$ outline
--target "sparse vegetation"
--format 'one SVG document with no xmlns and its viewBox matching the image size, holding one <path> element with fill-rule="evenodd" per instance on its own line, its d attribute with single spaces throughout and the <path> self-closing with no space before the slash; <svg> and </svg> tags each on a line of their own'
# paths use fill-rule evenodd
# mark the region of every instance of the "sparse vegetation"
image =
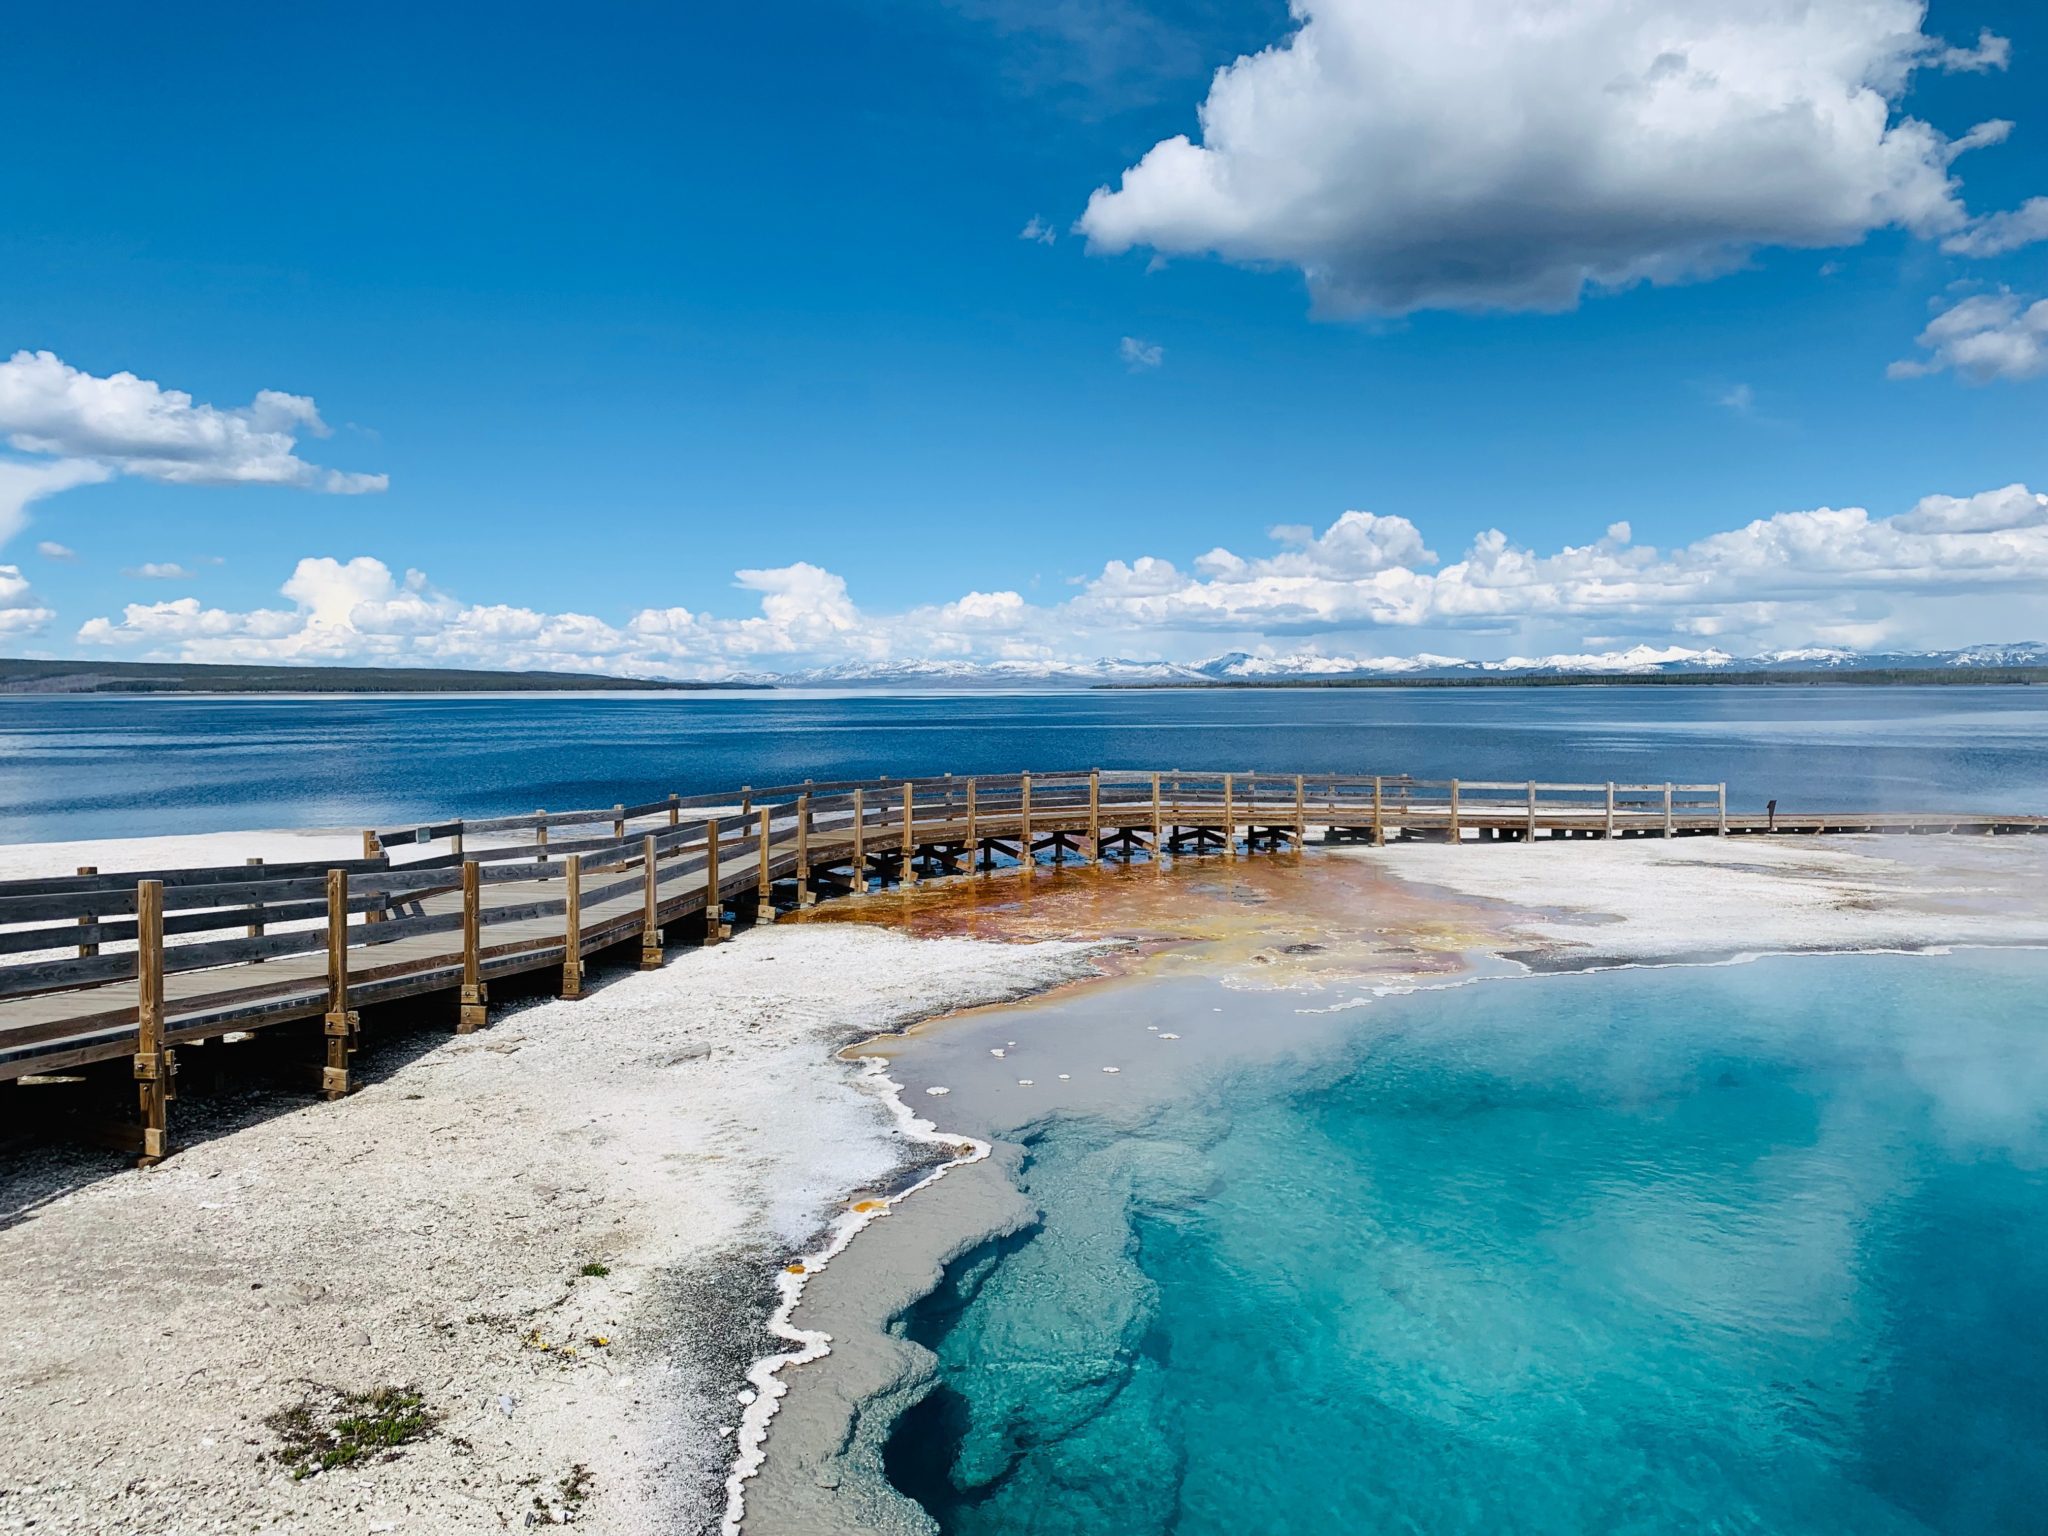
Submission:
<svg viewBox="0 0 2048 1536">
<path fill-rule="evenodd" d="M 593 1476 L 585 1464 L 577 1463 L 557 1482 L 555 1495 L 552 1501 L 538 1492 L 533 1494 L 531 1524 L 562 1525 L 573 1522 L 590 1491 Z"/>
<path fill-rule="evenodd" d="M 609 1266 L 594 1260 L 584 1264 L 579 1272 L 582 1277 L 602 1278 L 610 1274 Z"/>
<path fill-rule="evenodd" d="M 361 1393 L 318 1387 L 298 1404 L 269 1416 L 264 1423 L 279 1436 L 280 1446 L 271 1454 L 298 1479 L 348 1466 L 381 1454 L 384 1460 L 395 1459 L 401 1447 L 428 1437 L 440 1418 L 426 1406 L 421 1393 L 409 1387 L 382 1386 Z"/>
</svg>

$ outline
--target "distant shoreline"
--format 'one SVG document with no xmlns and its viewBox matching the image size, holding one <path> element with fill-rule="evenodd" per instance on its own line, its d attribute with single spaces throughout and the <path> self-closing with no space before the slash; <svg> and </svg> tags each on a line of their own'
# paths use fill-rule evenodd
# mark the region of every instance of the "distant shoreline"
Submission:
<svg viewBox="0 0 2048 1536">
<path fill-rule="evenodd" d="M 1738 673 L 1501 675 L 1468 677 L 1388 676 L 1325 678 L 1232 679 L 1097 683 L 1091 688 L 1102 691 L 1221 690 L 1331 688 L 1481 688 L 1611 686 L 1754 686 L 1758 687 L 1875 686 L 2009 686 L 2048 685 L 2048 667 L 1947 669 L 1870 669 L 1821 672 L 1742 672 Z"/>
<path fill-rule="evenodd" d="M 0 659 L 0 695 L 61 696 L 95 695 L 320 694 L 432 694 L 494 692 L 687 692 L 736 689 L 764 692 L 773 686 L 760 683 L 679 681 L 551 672 L 437 668 L 288 666 Z"/>
</svg>

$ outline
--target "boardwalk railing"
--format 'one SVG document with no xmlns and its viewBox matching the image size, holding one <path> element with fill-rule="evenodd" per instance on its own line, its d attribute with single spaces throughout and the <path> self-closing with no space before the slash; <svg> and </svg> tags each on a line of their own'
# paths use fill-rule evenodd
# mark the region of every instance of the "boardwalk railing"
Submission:
<svg viewBox="0 0 2048 1536">
<path fill-rule="evenodd" d="M 346 1094 L 364 1006 L 445 994 L 458 1031 L 484 1024 L 494 981 L 559 968 L 561 995 L 580 996 L 590 955 L 620 949 L 655 967 L 677 931 L 716 944 L 739 923 L 885 885 L 1053 862 L 1150 859 L 1300 847 L 1314 830 L 1328 842 L 1488 842 L 1834 831 L 2048 831 L 2043 817 L 1731 814 L 1721 784 L 1426 781 L 1405 776 L 1228 774 L 1167 769 L 808 782 L 605 807 L 408 825 L 365 832 L 363 858 L 331 864 L 248 864 L 0 882 L 0 1085 L 132 1056 L 141 1112 L 131 1140 L 146 1162 L 164 1155 L 178 1046 L 241 1040 L 271 1024 L 317 1021 L 321 1089 Z"/>
</svg>

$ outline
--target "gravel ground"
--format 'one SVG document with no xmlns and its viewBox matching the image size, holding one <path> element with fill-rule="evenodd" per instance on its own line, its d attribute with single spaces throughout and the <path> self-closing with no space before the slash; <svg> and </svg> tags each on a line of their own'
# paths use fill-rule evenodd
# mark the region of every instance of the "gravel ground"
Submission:
<svg viewBox="0 0 2048 1536">
<path fill-rule="evenodd" d="M 679 951 L 660 973 L 611 973 L 587 999 L 511 1008 L 476 1036 L 396 1040 L 362 1062 L 367 1087 L 333 1105 L 269 1091 L 180 1101 L 174 1126 L 185 1145 L 161 1168 L 139 1173 L 104 1155 L 56 1147 L 11 1159 L 0 1179 L 0 1530 L 75 1533 L 483 1531 L 571 1520 L 596 1532 L 696 1532 L 717 1528 L 746 1362 L 777 1347 L 763 1332 L 777 1270 L 855 1197 L 895 1186 L 922 1155 L 894 1132 L 892 1113 L 833 1047 L 934 1013 L 1037 991 L 1087 971 L 1089 946 L 907 938 L 870 927 L 807 925 L 757 929 L 718 949 Z M 416 1388 L 436 1423 L 427 1438 L 298 1480 L 280 1459 L 271 1417 L 310 1399 L 389 1386 Z"/>
</svg>

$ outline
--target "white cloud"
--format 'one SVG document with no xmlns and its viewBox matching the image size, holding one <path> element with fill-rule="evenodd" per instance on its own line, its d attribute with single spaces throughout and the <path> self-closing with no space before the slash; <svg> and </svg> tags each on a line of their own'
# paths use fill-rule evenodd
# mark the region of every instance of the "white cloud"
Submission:
<svg viewBox="0 0 2048 1536">
<path fill-rule="evenodd" d="M 1746 415 L 1752 412 L 1755 404 L 1755 394 L 1752 386 L 1745 383 L 1739 383 L 1722 392 L 1718 398 L 1718 403 L 1738 415 Z"/>
<path fill-rule="evenodd" d="M 1852 507 L 1783 512 L 1667 550 L 1635 543 L 1629 522 L 1613 521 L 1597 541 L 1539 552 L 1490 527 L 1445 565 L 1407 518 L 1351 510 L 1320 530 L 1279 524 L 1271 551 L 1250 556 L 1216 547 L 1182 564 L 1159 555 L 1110 560 L 1066 602 L 1041 605 L 1014 591 L 982 591 L 893 613 L 862 609 L 838 574 L 807 562 L 735 573 L 754 611 L 730 618 L 679 607 L 644 609 L 618 622 L 586 614 L 466 602 L 369 557 L 302 559 L 280 590 L 288 606 L 233 612 L 184 597 L 89 620 L 78 632 L 80 642 L 181 659 L 463 665 L 710 678 L 837 664 L 950 658 L 1078 661 L 1104 655 L 1191 657 L 1231 645 L 1269 649 L 1276 638 L 1389 631 L 1514 642 L 1565 655 L 1711 639 L 1726 647 L 1873 643 L 1926 632 L 1937 621 L 1973 632 L 1932 636 L 1948 644 L 1977 639 L 1993 599 L 2030 606 L 2048 589 L 2048 497 L 2017 484 L 1965 497 L 1931 495 L 1895 517 Z M 0 604 L 31 604 L 17 572 L 13 590 L 0 580 Z"/>
<path fill-rule="evenodd" d="M 2010 124 L 1982 123 L 1956 139 L 1894 110 L 1916 67 L 2002 68 L 2003 42 L 1987 35 L 1974 50 L 1951 49 L 1922 32 L 1923 0 L 1508 0 L 1291 0 L 1297 28 L 1287 39 L 1218 71 L 1199 110 L 1200 142 L 1181 134 L 1157 143 L 1120 181 L 1093 193 L 1079 224 L 1096 251 L 1151 250 L 1301 268 L 1320 310 L 1342 316 L 1433 308 L 1558 310 L 1575 306 L 1584 290 L 1716 276 L 1763 246 L 1838 247 L 1890 226 L 1937 237 L 1967 222 L 1949 164 L 1962 150 L 2002 139 Z"/>
<path fill-rule="evenodd" d="M 2014 210 L 1995 213 L 1973 220 L 1969 226 L 1944 240 L 1941 248 L 1948 253 L 1976 257 L 1997 256 L 2048 239 L 2048 197 L 2032 197 Z"/>
<path fill-rule="evenodd" d="M 1933 62 L 1945 70 L 1980 73 L 2006 69 L 2010 64 L 2011 48 L 2009 40 L 1995 34 L 1988 28 L 1982 28 L 1977 43 L 1972 49 L 1946 45 L 1933 55 Z"/>
<path fill-rule="evenodd" d="M 78 558 L 75 551 L 60 543 L 46 540 L 37 543 L 36 552 L 45 559 L 62 562 L 75 562 Z"/>
<path fill-rule="evenodd" d="M 379 492 L 388 487 L 388 476 L 322 468 L 297 457 L 298 435 L 327 436 L 328 431 L 311 399 L 264 389 L 247 407 L 225 409 L 195 402 L 190 395 L 122 371 L 102 378 L 74 368 L 50 352 L 22 350 L 0 365 L 0 433 L 16 452 L 44 456 L 42 462 L 0 461 L 0 543 L 21 529 L 29 503 L 70 487 L 123 474 L 170 483 L 202 485 L 274 484 L 345 495 Z"/>
<path fill-rule="evenodd" d="M 55 612 L 37 602 L 28 581 L 16 565 L 0 565 L 0 636 L 15 636 L 39 631 L 57 616 Z"/>
<path fill-rule="evenodd" d="M 1916 342 L 1929 354 L 1925 359 L 1895 361 L 1886 372 L 1893 379 L 1908 379 L 1951 370 L 1971 384 L 1986 384 L 1995 380 L 2022 381 L 2048 374 L 2048 300 L 2030 301 L 2007 290 L 1965 298 L 1937 315 L 1919 335 Z"/>
<path fill-rule="evenodd" d="M 1420 568 L 1435 562 L 1408 521 L 1349 512 L 1308 547 L 1250 560 L 1219 548 L 1201 557 L 1192 576 L 1157 558 L 1111 562 L 1069 607 L 1071 616 L 1096 628 L 1278 634 L 1388 627 L 1485 630 L 1542 624 L 1659 635 L 1833 636 L 1861 610 L 1879 617 L 1916 599 L 1970 590 L 2041 591 L 2048 583 L 2048 499 L 2016 485 L 1970 498 L 1929 497 L 1903 516 L 1877 519 L 1861 508 L 1784 512 L 1670 551 L 1632 544 L 1629 524 L 1615 522 L 1599 542 L 1543 554 L 1518 546 L 1496 528 L 1481 533 L 1461 559 L 1434 572 Z"/>
<path fill-rule="evenodd" d="M 1135 372 L 1158 368 L 1163 362 L 1164 351 L 1161 345 L 1130 336 L 1123 336 L 1119 343 L 1119 356 L 1129 370 Z"/>
<path fill-rule="evenodd" d="M 188 568 L 174 562 L 148 562 L 139 566 L 125 569 L 122 574 L 127 577 L 154 580 L 189 580 L 193 574 Z"/>
<path fill-rule="evenodd" d="M 51 462 L 29 463 L 0 459 L 0 545 L 4 545 L 28 523 L 28 507 L 35 502 L 64 490 L 110 478 L 112 472 L 104 466 L 90 460 L 62 459 Z"/>
<path fill-rule="evenodd" d="M 1892 520 L 1895 528 L 1908 533 L 1976 534 L 2039 527 L 2048 523 L 2048 495 L 2034 493 L 2021 483 L 1963 498 L 1938 494 L 1923 498 L 1912 510 Z"/>
<path fill-rule="evenodd" d="M 1040 244 L 1049 245 L 1056 243 L 1058 236 L 1056 228 L 1034 214 L 1020 232 L 1018 238 Z"/>
</svg>

